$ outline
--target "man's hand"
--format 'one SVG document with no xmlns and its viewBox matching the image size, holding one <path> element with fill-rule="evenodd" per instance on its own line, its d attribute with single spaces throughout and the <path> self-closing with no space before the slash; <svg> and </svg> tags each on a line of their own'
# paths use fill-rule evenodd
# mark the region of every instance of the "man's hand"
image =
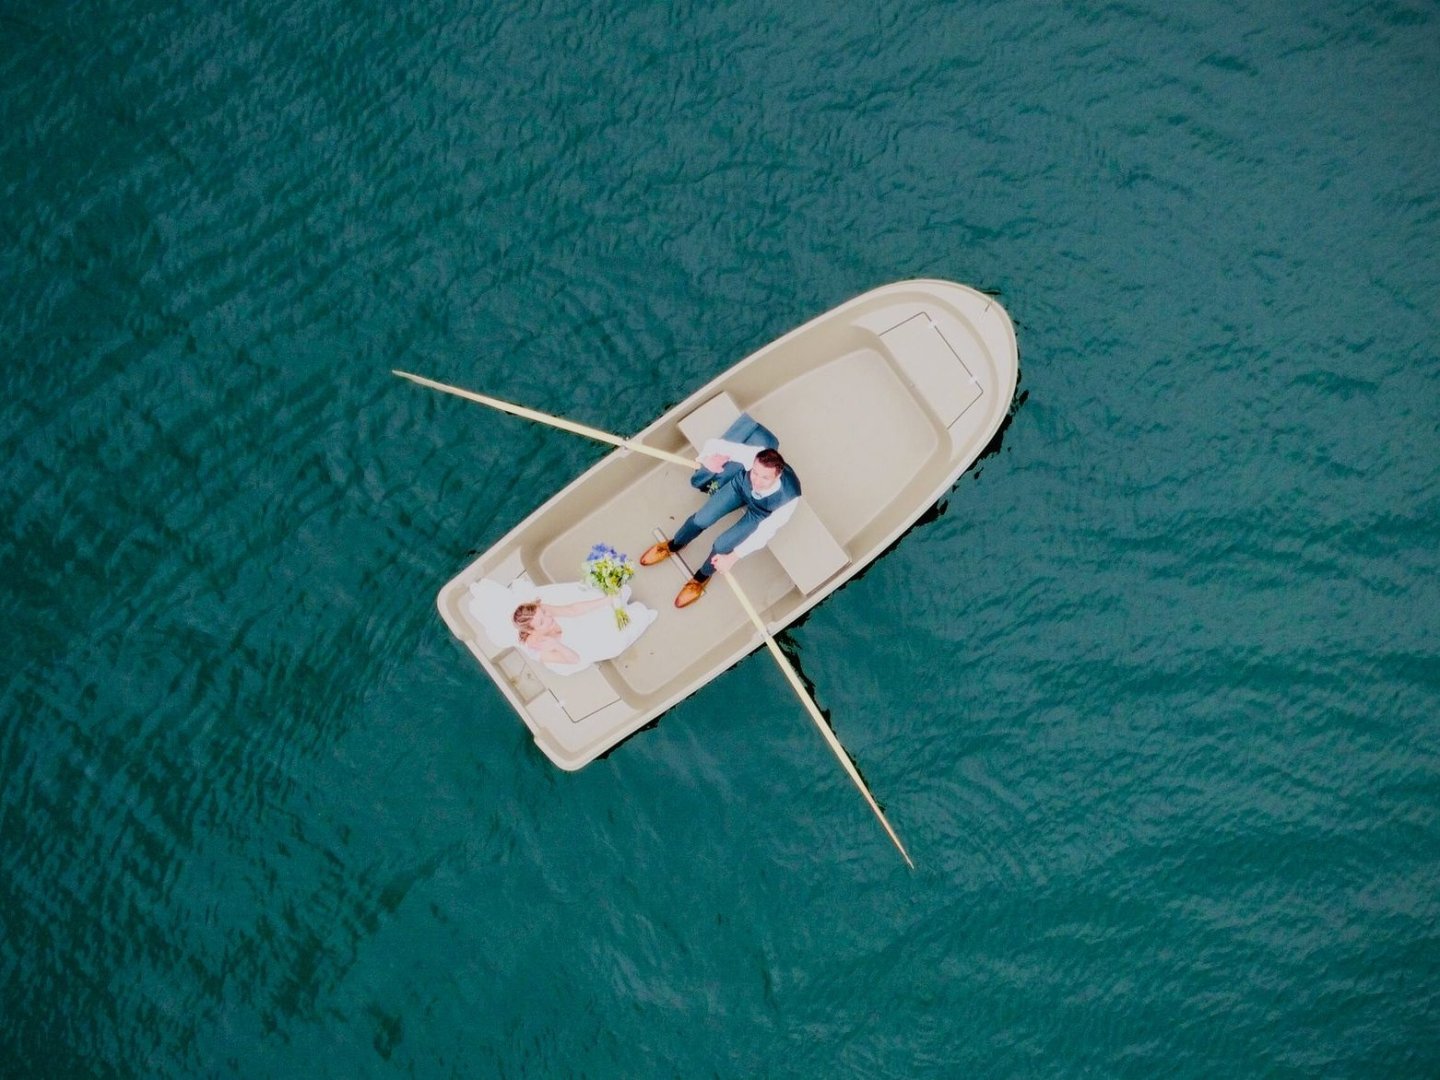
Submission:
<svg viewBox="0 0 1440 1080">
<path fill-rule="evenodd" d="M 713 454 L 700 459 L 700 464 L 709 471 L 717 473 L 723 470 L 723 469 L 730 459 L 726 456 L 722 454 Z"/>
<path fill-rule="evenodd" d="M 714 555 L 711 559 L 711 564 L 717 573 L 725 573 L 739 560 L 739 556 L 733 553 L 724 553 Z"/>
</svg>

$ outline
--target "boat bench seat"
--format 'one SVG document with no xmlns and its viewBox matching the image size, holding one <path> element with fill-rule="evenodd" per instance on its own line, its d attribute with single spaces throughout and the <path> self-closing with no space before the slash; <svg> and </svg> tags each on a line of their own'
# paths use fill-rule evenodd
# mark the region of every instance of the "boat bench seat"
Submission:
<svg viewBox="0 0 1440 1080">
<path fill-rule="evenodd" d="M 803 499 L 789 521 L 771 539 L 767 548 L 790 577 L 802 594 L 808 594 L 848 564 L 850 558 L 808 502 Z M 698 453 L 707 439 L 720 436 L 740 415 L 740 410 L 728 393 L 721 392 L 679 421 L 679 428 Z"/>
</svg>

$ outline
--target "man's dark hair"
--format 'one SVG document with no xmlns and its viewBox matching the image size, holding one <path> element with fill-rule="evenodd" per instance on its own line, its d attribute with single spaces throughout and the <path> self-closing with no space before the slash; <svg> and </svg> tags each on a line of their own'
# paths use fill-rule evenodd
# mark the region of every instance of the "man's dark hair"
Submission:
<svg viewBox="0 0 1440 1080">
<path fill-rule="evenodd" d="M 760 451 L 755 458 L 755 462 L 768 468 L 778 471 L 783 470 L 785 463 L 784 459 L 778 450 L 767 448 Z"/>
</svg>

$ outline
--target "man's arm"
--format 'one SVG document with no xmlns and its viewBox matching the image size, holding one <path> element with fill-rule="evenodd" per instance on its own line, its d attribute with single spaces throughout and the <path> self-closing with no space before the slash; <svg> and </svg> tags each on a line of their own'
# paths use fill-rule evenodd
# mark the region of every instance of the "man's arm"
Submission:
<svg viewBox="0 0 1440 1080">
<path fill-rule="evenodd" d="M 792 517 L 802 497 L 798 497 L 779 507 L 760 522 L 752 533 L 736 546 L 732 553 L 738 557 L 742 557 L 764 548 L 781 527 Z"/>
<path fill-rule="evenodd" d="M 700 459 L 702 463 L 711 456 L 720 456 L 736 462 L 748 469 L 752 466 L 756 457 L 763 447 L 731 442 L 717 438 L 707 439 L 701 450 Z"/>
</svg>

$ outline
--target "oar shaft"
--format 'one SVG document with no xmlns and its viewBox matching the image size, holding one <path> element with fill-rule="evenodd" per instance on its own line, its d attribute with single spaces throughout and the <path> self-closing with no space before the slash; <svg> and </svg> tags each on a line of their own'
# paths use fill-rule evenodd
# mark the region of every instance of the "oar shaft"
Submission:
<svg viewBox="0 0 1440 1080">
<path fill-rule="evenodd" d="M 756 610 L 731 571 L 722 574 L 752 622 L 762 634 L 769 650 L 829 746 L 861 793 L 912 871 L 915 866 L 905 847 L 890 824 L 841 744 L 825 720 L 794 669 L 781 650 Z"/>
<path fill-rule="evenodd" d="M 837 738 L 826 722 L 795 671 L 733 575 L 728 573 L 723 575 L 752 622 L 761 633 L 769 650 L 819 730 L 909 866 L 914 870 L 914 863 Z M 423 386 L 460 397 L 504 412 L 625 449 L 630 449 L 660 460 L 694 469 L 696 463 L 694 459 L 619 437 L 608 432 L 549 414 L 395 369 L 394 374 Z"/>
<path fill-rule="evenodd" d="M 624 438 L 596 428 L 485 395 L 446 384 L 400 370 L 393 370 L 394 374 L 423 386 L 479 403 L 504 412 L 625 449 L 630 449 L 648 456 L 692 469 L 697 465 L 695 459 L 666 451 Z"/>
</svg>

